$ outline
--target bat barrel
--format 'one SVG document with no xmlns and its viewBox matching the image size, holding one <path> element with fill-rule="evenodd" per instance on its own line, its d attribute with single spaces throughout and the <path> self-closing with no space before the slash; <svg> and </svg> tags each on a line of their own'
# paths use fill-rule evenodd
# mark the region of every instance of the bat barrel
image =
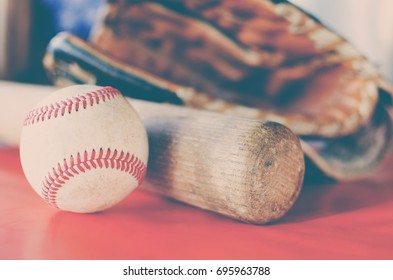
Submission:
<svg viewBox="0 0 393 280">
<path fill-rule="evenodd" d="M 304 156 L 298 138 L 288 128 L 276 123 L 236 117 L 217 113 L 188 109 L 172 105 L 155 104 L 136 100 L 129 100 L 141 117 L 148 133 L 150 152 L 147 177 L 144 188 L 155 192 L 204 209 L 220 213 L 226 216 L 249 223 L 262 224 L 279 219 L 291 208 L 301 189 L 304 173 Z"/>
</svg>

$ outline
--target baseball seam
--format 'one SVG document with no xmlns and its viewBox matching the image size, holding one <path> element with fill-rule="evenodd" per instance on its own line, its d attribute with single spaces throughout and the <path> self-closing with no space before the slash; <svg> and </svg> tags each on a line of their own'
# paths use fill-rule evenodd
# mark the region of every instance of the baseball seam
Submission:
<svg viewBox="0 0 393 280">
<path fill-rule="evenodd" d="M 81 108 L 85 109 L 89 106 L 91 107 L 102 102 L 109 100 L 122 95 L 119 91 L 114 88 L 110 87 L 103 87 L 103 88 L 90 92 L 86 93 L 70 98 L 60 101 L 31 110 L 27 115 L 23 123 L 23 126 L 33 125 L 33 124 L 61 116 L 63 116 L 67 113 L 70 114 L 74 111 L 78 112 Z"/>
<path fill-rule="evenodd" d="M 119 170 L 129 174 L 135 178 L 140 186 L 146 174 L 146 165 L 136 156 L 127 152 L 121 151 L 120 152 L 116 149 L 112 150 L 109 147 L 104 153 L 104 149 L 100 148 L 98 152 L 94 149 L 89 153 L 85 150 L 82 155 L 79 151 L 76 155 L 77 156 L 71 155 L 68 160 L 64 159 L 62 163 L 60 162 L 50 171 L 43 181 L 42 194 L 45 201 L 51 206 L 58 208 L 57 201 L 57 196 L 58 192 L 68 180 L 77 175 L 93 169 L 98 169 L 109 168 Z"/>
</svg>

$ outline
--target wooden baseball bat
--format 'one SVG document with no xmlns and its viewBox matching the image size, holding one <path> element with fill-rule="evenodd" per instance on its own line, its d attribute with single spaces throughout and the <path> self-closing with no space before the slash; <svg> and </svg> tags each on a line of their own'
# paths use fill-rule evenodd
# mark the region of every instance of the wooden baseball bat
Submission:
<svg viewBox="0 0 393 280">
<path fill-rule="evenodd" d="M 279 219 L 290 209 L 298 196 L 302 185 L 304 173 L 304 158 L 298 137 L 285 127 L 280 124 L 230 116 L 217 113 L 191 109 L 174 105 L 154 103 L 132 99 L 128 99 L 139 114 L 146 128 L 149 139 L 149 157 L 147 177 L 142 187 L 168 197 L 242 221 L 257 224 L 263 224 Z M 20 131 L 25 114 L 42 98 L 54 91 L 55 87 L 0 82 L 0 140 L 12 145 L 18 145 Z"/>
</svg>

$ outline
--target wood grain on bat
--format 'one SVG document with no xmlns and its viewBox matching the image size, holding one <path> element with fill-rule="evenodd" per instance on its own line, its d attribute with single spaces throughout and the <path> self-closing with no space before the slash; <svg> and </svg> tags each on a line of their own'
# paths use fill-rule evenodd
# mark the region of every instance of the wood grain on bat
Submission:
<svg viewBox="0 0 393 280">
<path fill-rule="evenodd" d="M 304 171 L 304 163 L 303 154 L 297 137 L 288 128 L 275 123 L 228 116 L 216 113 L 194 110 L 171 105 L 153 104 L 141 101 L 133 101 L 133 105 L 142 118 L 149 135 L 150 154 L 146 188 L 172 198 L 240 220 L 253 223 L 265 223 L 280 218 L 288 211 L 298 196 L 302 183 Z"/>
</svg>

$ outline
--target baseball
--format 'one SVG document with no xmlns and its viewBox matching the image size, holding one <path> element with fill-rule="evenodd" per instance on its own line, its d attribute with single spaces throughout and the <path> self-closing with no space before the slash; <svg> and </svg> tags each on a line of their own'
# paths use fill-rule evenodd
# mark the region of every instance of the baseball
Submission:
<svg viewBox="0 0 393 280">
<path fill-rule="evenodd" d="M 64 88 L 56 91 L 44 99 L 32 110 L 28 113 L 23 124 L 20 145 L 20 155 L 22 167 L 27 179 L 35 191 L 51 206 L 68 211 L 82 213 L 89 213 L 104 210 L 116 204 L 124 198 L 143 181 L 146 171 L 148 155 L 148 144 L 146 131 L 138 115 L 128 102 L 117 89 L 109 87 L 101 87 L 89 85 L 77 85 Z"/>
</svg>

